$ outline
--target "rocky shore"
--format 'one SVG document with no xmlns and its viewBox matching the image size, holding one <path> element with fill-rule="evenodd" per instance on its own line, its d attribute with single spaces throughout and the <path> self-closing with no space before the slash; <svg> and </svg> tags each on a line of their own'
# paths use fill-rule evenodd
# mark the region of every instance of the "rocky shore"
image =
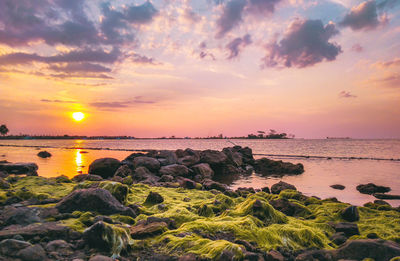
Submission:
<svg viewBox="0 0 400 261">
<path fill-rule="evenodd" d="M 70 179 L 64 176 L 45 178 L 37 176 L 37 166 L 30 164 L 0 162 L 0 260 L 88 260 L 92 261 L 119 260 L 254 260 L 258 261 L 305 260 L 400 260 L 400 208 L 394 208 L 381 199 L 358 207 L 343 203 L 334 198 L 324 199 L 305 196 L 292 185 L 282 182 L 257 190 L 250 188 L 240 188 L 234 191 L 218 181 L 227 176 L 247 175 L 256 171 L 259 175 L 300 175 L 304 170 L 303 165 L 267 159 L 254 159 L 251 149 L 236 146 L 222 151 L 204 150 L 151 151 L 144 153 L 133 153 L 122 161 L 110 158 L 97 159 L 89 166 L 89 174 L 78 175 Z M 390 189 L 366 184 L 357 188 L 364 193 L 385 195 Z"/>
</svg>

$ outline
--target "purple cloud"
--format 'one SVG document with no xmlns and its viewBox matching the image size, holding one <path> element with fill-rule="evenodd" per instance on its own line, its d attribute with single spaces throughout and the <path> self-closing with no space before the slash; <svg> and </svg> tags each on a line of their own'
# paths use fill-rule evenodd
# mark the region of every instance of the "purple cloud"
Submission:
<svg viewBox="0 0 400 261">
<path fill-rule="evenodd" d="M 221 16 L 217 21 L 217 32 L 216 36 L 217 38 L 221 38 L 234 27 L 239 24 L 239 23 L 242 19 L 242 15 L 244 8 L 246 4 L 246 0 L 231 0 L 226 4 L 224 8 Z"/>
<path fill-rule="evenodd" d="M 354 44 L 351 49 L 351 51 L 359 53 L 363 51 L 363 47 L 359 44 Z"/>
<path fill-rule="evenodd" d="M 244 35 L 246 36 L 236 38 L 227 44 L 225 48 L 229 51 L 229 55 L 227 59 L 232 59 L 238 56 L 242 49 L 248 45 L 252 43 L 251 38 L 252 37 L 248 34 Z"/>
<path fill-rule="evenodd" d="M 289 26 L 282 39 L 278 42 L 272 42 L 266 46 L 267 55 L 262 60 L 262 67 L 293 67 L 302 68 L 314 65 L 324 60 L 331 61 L 335 60 L 338 55 L 342 52 L 340 47 L 337 43 L 328 41 L 339 32 L 334 25 L 330 23 L 324 26 L 321 20 L 296 20 Z"/>
<path fill-rule="evenodd" d="M 125 108 L 130 107 L 136 104 L 153 104 L 157 102 L 155 101 L 147 100 L 143 100 L 141 96 L 136 96 L 138 97 L 134 97 L 132 100 L 124 101 L 114 101 L 108 102 L 110 101 L 100 102 L 93 102 L 89 103 L 89 105 L 97 108 L 106 109 L 112 109 Z"/>
<path fill-rule="evenodd" d="M 375 0 L 370 0 L 365 2 L 364 2 L 359 5 L 352 8 L 351 10 L 343 19 L 339 24 L 344 27 L 350 27 L 353 31 L 366 30 L 371 30 L 386 22 L 383 20 L 378 20 L 378 9 L 377 4 Z"/>
<path fill-rule="evenodd" d="M 344 90 L 340 92 L 338 96 L 340 97 L 338 98 L 356 98 L 357 96 L 352 94 L 348 91 L 344 91 Z"/>
</svg>

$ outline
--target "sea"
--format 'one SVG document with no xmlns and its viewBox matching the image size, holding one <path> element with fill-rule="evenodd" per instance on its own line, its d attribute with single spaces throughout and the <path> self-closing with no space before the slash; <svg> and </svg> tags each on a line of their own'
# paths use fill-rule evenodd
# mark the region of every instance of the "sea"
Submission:
<svg viewBox="0 0 400 261">
<path fill-rule="evenodd" d="M 87 173 L 88 167 L 93 160 L 104 157 L 111 157 L 122 160 L 135 151 L 150 150 L 171 150 L 191 148 L 197 150 L 213 149 L 217 150 L 236 145 L 251 147 L 256 158 L 266 157 L 276 160 L 280 160 L 303 164 L 305 169 L 303 174 L 293 176 L 275 177 L 264 177 L 255 173 L 232 180 L 226 181 L 231 188 L 247 187 L 260 188 L 273 185 L 281 180 L 295 185 L 298 190 L 309 196 L 317 196 L 321 198 L 335 197 L 339 200 L 359 206 L 376 199 L 372 196 L 359 193 L 356 189 L 357 185 L 371 182 L 379 185 L 388 186 L 392 189 L 391 194 L 400 195 L 400 140 L 384 139 L 289 139 L 272 140 L 262 139 L 153 139 L 109 140 L 0 140 L 0 160 L 6 160 L 10 162 L 35 162 L 39 166 L 38 175 L 45 177 L 53 177 L 61 175 L 72 177 L 80 173 Z M 41 149 L 51 152 L 52 157 L 44 159 L 36 155 Z M 345 186 L 345 190 L 335 190 L 329 186 L 334 184 L 340 184 Z M 400 206 L 400 200 L 392 200 L 388 202 L 393 206 Z"/>
</svg>

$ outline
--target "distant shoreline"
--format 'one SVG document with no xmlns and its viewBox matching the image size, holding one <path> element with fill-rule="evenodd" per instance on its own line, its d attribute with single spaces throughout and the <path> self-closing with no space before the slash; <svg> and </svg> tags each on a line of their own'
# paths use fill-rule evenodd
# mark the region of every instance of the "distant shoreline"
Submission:
<svg viewBox="0 0 400 261">
<path fill-rule="evenodd" d="M 224 138 L 218 137 L 173 137 L 175 138 L 169 137 L 161 137 L 145 138 L 126 136 L 68 136 L 36 136 L 22 135 L 14 136 L 8 135 L 10 136 L 6 136 L 0 137 L 0 140 L 74 140 L 78 139 L 87 140 L 174 140 L 197 139 L 208 139 L 212 140 L 233 139 L 247 139 L 251 140 L 256 139 L 279 139 L 283 140 L 290 139 L 295 139 L 293 138 L 265 138 L 256 137 L 258 138 L 250 137 L 252 138 L 246 137 L 222 137 Z"/>
</svg>

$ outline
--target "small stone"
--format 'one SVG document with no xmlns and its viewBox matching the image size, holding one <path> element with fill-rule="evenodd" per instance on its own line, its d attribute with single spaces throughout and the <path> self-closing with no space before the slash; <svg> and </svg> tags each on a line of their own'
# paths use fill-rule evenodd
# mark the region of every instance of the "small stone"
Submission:
<svg viewBox="0 0 400 261">
<path fill-rule="evenodd" d="M 345 220 L 350 222 L 354 222 L 359 220 L 360 218 L 358 210 L 356 206 L 351 206 L 346 208 L 341 211 L 341 217 Z"/>
<path fill-rule="evenodd" d="M 338 184 L 334 184 L 334 185 L 329 186 L 334 189 L 340 190 L 344 190 L 345 188 L 345 186 L 343 185 Z"/>
<path fill-rule="evenodd" d="M 164 199 L 159 193 L 155 192 L 150 192 L 147 197 L 145 201 L 145 204 L 154 204 L 152 205 L 161 203 L 165 200 Z"/>
<path fill-rule="evenodd" d="M 52 154 L 46 151 L 41 151 L 36 155 L 39 157 L 43 158 L 47 158 L 52 156 Z"/>
</svg>

